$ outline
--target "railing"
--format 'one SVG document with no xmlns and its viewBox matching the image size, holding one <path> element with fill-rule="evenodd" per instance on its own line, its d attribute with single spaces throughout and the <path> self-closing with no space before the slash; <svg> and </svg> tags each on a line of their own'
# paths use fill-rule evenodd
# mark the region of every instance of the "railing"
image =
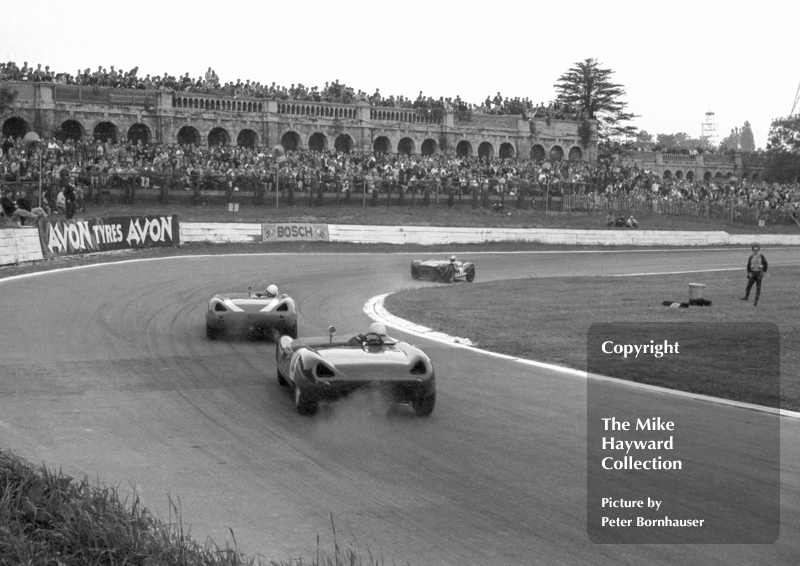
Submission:
<svg viewBox="0 0 800 566">
<path fill-rule="evenodd" d="M 133 106 L 144 107 L 153 105 L 159 91 L 151 91 L 128 89 L 118 89 L 106 87 L 70 85 L 55 85 L 53 92 L 54 102 L 71 102 L 95 104 L 105 104 L 111 106 Z"/>
<path fill-rule="evenodd" d="M 696 157 L 692 155 L 674 154 L 664 154 L 662 155 L 664 163 L 676 163 L 681 164 L 692 165 L 696 163 Z"/>
<path fill-rule="evenodd" d="M 733 223 L 757 225 L 761 219 L 767 224 L 795 225 L 798 211 L 789 209 L 764 209 L 722 201 L 692 201 L 634 196 L 607 196 L 594 193 L 585 194 L 583 184 L 563 184 L 561 188 L 526 182 L 516 183 L 504 193 L 461 184 L 426 180 L 411 185 L 385 180 L 326 178 L 311 186 L 297 184 L 293 179 L 280 178 L 278 200 L 284 205 L 333 206 L 353 204 L 365 206 L 429 206 L 433 205 L 464 206 L 499 210 L 510 207 L 535 211 L 607 213 L 630 215 L 655 214 L 699 217 Z M 105 174 L 79 179 L 77 210 L 90 209 L 93 204 L 224 204 L 229 202 L 250 203 L 255 206 L 274 206 L 276 186 L 274 177 L 231 177 L 219 175 L 181 176 L 146 174 L 124 175 Z M 35 207 L 38 203 L 38 183 L 33 181 L 0 182 L 0 191 L 10 188 L 19 196 L 27 197 Z M 53 211 L 59 187 L 59 182 L 43 182 L 43 195 Z"/>
<path fill-rule="evenodd" d="M 441 124 L 443 119 L 443 111 L 439 109 L 409 109 L 385 107 L 370 107 L 370 119 L 376 121 L 403 122 L 433 124 Z"/>
<path fill-rule="evenodd" d="M 278 101 L 278 113 L 282 114 L 304 116 L 319 117 L 335 119 L 354 119 L 358 118 L 358 108 L 351 105 L 326 103 L 303 101 Z"/>
<path fill-rule="evenodd" d="M 264 110 L 265 100 L 261 99 L 230 97 L 224 97 L 213 95 L 204 95 L 175 92 L 172 98 L 172 104 L 173 108 L 181 108 L 197 110 L 214 110 L 232 112 L 261 112 Z"/>
<path fill-rule="evenodd" d="M 624 214 L 654 214 L 701 217 L 714 220 L 758 225 L 760 220 L 764 220 L 766 224 L 794 225 L 797 211 L 777 209 L 765 209 L 721 201 L 689 201 L 678 199 L 655 199 L 632 196 L 616 196 L 608 197 L 596 194 L 564 194 L 563 199 L 563 211 L 587 211 L 608 212 Z"/>
</svg>

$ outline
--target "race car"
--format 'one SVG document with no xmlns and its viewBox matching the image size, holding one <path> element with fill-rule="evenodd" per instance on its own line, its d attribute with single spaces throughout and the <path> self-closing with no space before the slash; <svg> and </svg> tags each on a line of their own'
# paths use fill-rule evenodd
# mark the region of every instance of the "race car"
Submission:
<svg viewBox="0 0 800 566">
<path fill-rule="evenodd" d="M 209 300 L 206 316 L 206 334 L 208 339 L 215 340 L 227 331 L 244 331 L 251 335 L 258 334 L 262 335 L 271 334 L 275 331 L 293 338 L 297 338 L 297 311 L 295 301 L 286 294 L 278 294 L 278 287 L 274 284 L 268 286 L 264 292 L 254 292 L 253 287 L 248 287 L 246 293 L 233 293 L 217 294 Z"/>
<path fill-rule="evenodd" d="M 449 260 L 429 260 L 425 261 L 417 260 L 412 261 L 411 266 L 411 274 L 413 279 L 418 279 L 423 278 L 444 281 L 450 283 L 457 279 L 465 279 L 469 282 L 473 281 L 475 277 L 475 268 L 473 262 L 460 262 L 456 260 L 456 256 L 452 255 Z"/>
<path fill-rule="evenodd" d="M 378 390 L 390 403 L 409 404 L 417 415 L 426 416 L 432 414 L 436 399 L 436 386 L 434 369 L 430 358 L 420 349 L 407 343 L 388 337 L 383 323 L 373 323 L 366 334 L 353 334 L 334 337 L 336 331 L 335 327 L 329 327 L 329 336 L 323 337 L 294 339 L 288 336 L 281 337 L 276 347 L 277 381 L 282 385 L 290 385 L 293 390 L 295 406 L 300 414 L 307 415 L 315 413 L 320 402 L 332 401 L 358 390 Z"/>
</svg>

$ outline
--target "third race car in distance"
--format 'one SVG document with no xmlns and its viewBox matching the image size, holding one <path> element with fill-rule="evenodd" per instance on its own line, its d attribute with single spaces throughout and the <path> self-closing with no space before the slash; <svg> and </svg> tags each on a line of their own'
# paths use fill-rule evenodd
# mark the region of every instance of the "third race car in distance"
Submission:
<svg viewBox="0 0 800 566">
<path fill-rule="evenodd" d="M 413 279 L 418 279 L 422 278 L 434 280 L 438 280 L 450 283 L 457 279 L 464 279 L 468 282 L 472 282 L 475 277 L 475 268 L 473 262 L 461 262 L 457 261 L 456 256 L 452 255 L 448 260 L 414 260 L 411 264 L 411 274 Z"/>
<path fill-rule="evenodd" d="M 281 337 L 276 348 L 277 380 L 282 385 L 290 385 L 293 389 L 295 405 L 300 414 L 314 414 L 320 401 L 331 401 L 359 390 L 376 390 L 389 402 L 410 405 L 418 416 L 426 416 L 432 414 L 436 399 L 436 383 L 434 369 L 430 358 L 416 346 L 388 337 L 383 323 L 373 323 L 365 334 L 352 334 L 334 337 L 335 327 L 329 327 L 329 336 L 294 339 L 287 336 Z"/>
<path fill-rule="evenodd" d="M 268 286 L 264 292 L 256 292 L 249 286 L 246 293 L 220 293 L 210 299 L 206 314 L 206 332 L 209 339 L 214 340 L 226 332 L 235 330 L 252 334 L 271 334 L 275 331 L 293 338 L 297 338 L 297 308 L 294 300 L 286 294 L 279 294 L 277 286 L 273 284 Z"/>
</svg>

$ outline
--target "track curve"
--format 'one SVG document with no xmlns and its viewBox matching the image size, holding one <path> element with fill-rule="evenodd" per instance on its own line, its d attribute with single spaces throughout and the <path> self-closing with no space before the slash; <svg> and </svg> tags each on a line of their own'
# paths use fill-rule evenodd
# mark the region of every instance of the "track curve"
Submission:
<svg viewBox="0 0 800 566">
<path fill-rule="evenodd" d="M 195 537 L 229 541 L 231 528 L 242 551 L 276 560 L 312 555 L 319 533 L 323 548 L 331 548 L 331 513 L 339 536 L 398 563 L 425 564 L 794 564 L 800 550 L 800 422 L 782 422 L 782 532 L 775 545 L 592 545 L 586 534 L 586 389 L 584 380 L 500 361 L 414 337 L 436 363 L 440 401 L 430 419 L 420 419 L 402 408 L 385 416 L 366 398 L 345 401 L 309 419 L 295 413 L 289 392 L 275 380 L 274 343 L 227 339 L 213 343 L 205 340 L 203 316 L 207 299 L 216 292 L 275 282 L 298 300 L 300 335 L 323 334 L 330 323 L 344 332 L 363 330 L 370 322 L 361 307 L 373 295 L 432 283 L 412 281 L 407 272 L 413 254 L 264 255 L 196 256 L 127 262 L 59 271 L 0 281 L 5 301 L 0 339 L 0 444 L 27 459 L 78 476 L 98 477 L 106 484 L 136 487 L 145 505 L 166 515 L 167 493 L 180 500 L 184 519 Z M 479 254 L 478 280 L 742 268 L 742 251 L 691 251 L 663 252 L 543 253 Z M 687 419 L 735 410 L 620 387 L 613 392 L 641 405 L 669 406 Z M 770 266 L 797 262 L 795 250 L 770 250 Z"/>
</svg>

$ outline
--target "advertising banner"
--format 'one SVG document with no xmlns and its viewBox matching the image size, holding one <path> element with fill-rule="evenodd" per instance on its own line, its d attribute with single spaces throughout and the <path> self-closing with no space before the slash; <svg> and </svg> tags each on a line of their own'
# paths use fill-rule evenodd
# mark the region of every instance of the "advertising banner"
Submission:
<svg viewBox="0 0 800 566">
<path fill-rule="evenodd" d="M 76 219 L 68 220 L 55 220 L 51 218 L 39 222 L 39 235 L 43 256 L 47 258 L 94 252 L 162 246 L 174 246 L 180 243 L 179 221 L 176 215 L 164 216 L 122 217 Z"/>
<path fill-rule="evenodd" d="M 328 224 L 287 223 L 279 224 L 262 224 L 262 242 L 275 241 L 329 241 Z"/>
</svg>

